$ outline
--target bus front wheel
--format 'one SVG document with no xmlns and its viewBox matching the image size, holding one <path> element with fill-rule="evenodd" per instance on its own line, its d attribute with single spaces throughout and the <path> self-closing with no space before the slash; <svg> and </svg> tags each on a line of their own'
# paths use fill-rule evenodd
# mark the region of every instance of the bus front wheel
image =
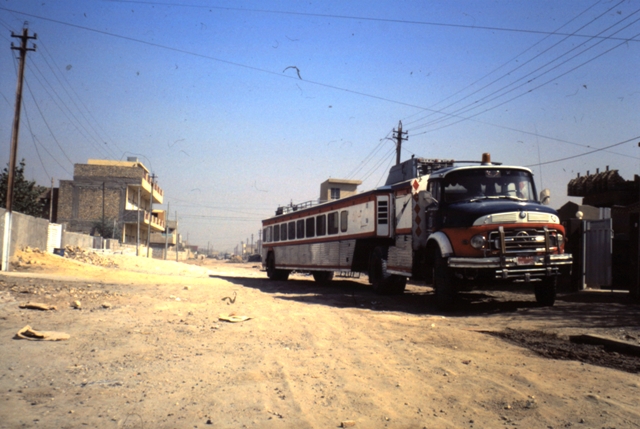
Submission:
<svg viewBox="0 0 640 429">
<path fill-rule="evenodd" d="M 276 269 L 275 264 L 275 258 L 273 254 L 274 253 L 270 253 L 267 259 L 267 275 L 270 280 L 275 281 L 284 281 L 288 280 L 289 275 L 290 271 L 286 270 Z"/>
</svg>

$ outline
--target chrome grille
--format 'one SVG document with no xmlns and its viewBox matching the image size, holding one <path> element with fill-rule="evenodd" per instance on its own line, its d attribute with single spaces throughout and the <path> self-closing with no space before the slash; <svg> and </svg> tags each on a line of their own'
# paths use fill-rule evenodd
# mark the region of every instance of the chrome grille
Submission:
<svg viewBox="0 0 640 429">
<path fill-rule="evenodd" d="M 544 229 L 538 229 L 525 228 L 521 229 L 510 229 L 504 231 L 504 237 L 505 253 L 538 252 L 545 252 L 546 248 L 545 241 L 545 233 Z M 492 249 L 496 250 L 500 250 L 500 235 L 499 231 L 494 231 L 489 234 L 489 239 Z M 549 230 L 550 246 L 555 246 L 556 242 L 555 237 L 556 230 Z"/>
</svg>

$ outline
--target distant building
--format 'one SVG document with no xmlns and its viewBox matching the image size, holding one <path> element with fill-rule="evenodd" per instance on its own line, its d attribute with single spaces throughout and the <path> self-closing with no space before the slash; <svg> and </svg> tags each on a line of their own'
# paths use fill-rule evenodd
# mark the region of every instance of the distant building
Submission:
<svg viewBox="0 0 640 429">
<path fill-rule="evenodd" d="M 73 180 L 61 180 L 58 195 L 57 222 L 66 225 L 66 230 L 94 235 L 111 231 L 114 238 L 120 239 L 124 243 L 136 244 L 138 235 L 141 244 L 146 244 L 149 222 L 152 235 L 165 232 L 165 211 L 153 209 L 151 214 L 152 204 L 163 204 L 163 191 L 155 181 L 152 185 L 152 179 L 147 168 L 134 157 L 125 161 L 99 160 L 91 159 L 85 164 L 75 164 Z"/>
<path fill-rule="evenodd" d="M 357 194 L 357 187 L 363 182 L 359 180 L 336 179 L 330 178 L 321 184 L 319 201 L 328 201 L 335 200 L 351 196 Z"/>
<path fill-rule="evenodd" d="M 168 220 L 164 218 L 165 212 L 160 213 L 157 213 L 159 217 L 161 214 L 165 222 L 165 230 L 162 232 L 152 232 L 150 242 L 150 246 L 156 248 L 160 247 L 161 248 L 167 247 L 171 248 L 181 243 L 180 236 L 177 232 L 177 220 Z M 154 210 L 154 214 L 156 214 L 156 210 Z"/>
</svg>

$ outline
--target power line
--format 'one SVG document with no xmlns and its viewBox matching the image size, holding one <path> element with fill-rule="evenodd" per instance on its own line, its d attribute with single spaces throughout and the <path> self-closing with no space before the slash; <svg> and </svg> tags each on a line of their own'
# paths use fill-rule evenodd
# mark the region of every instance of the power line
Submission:
<svg viewBox="0 0 640 429">
<path fill-rule="evenodd" d="M 117 144 L 102 127 L 99 121 L 94 117 L 92 113 L 67 79 L 64 73 L 60 73 L 60 75 L 66 84 L 66 87 L 59 78 L 57 73 L 54 71 L 57 69 L 51 66 L 44 55 L 42 57 L 58 80 L 70 99 L 88 124 L 95 133 L 99 140 L 104 140 L 101 137 L 99 132 L 95 129 L 91 123 L 84 115 L 83 111 L 76 103 L 73 97 L 69 94 L 67 87 L 72 91 L 76 98 L 96 125 L 113 145 L 118 152 L 122 152 L 122 151 Z M 44 51 L 50 58 L 54 65 L 56 65 L 55 60 L 47 48 L 46 44 L 42 40 L 40 44 Z M 58 66 L 58 73 L 60 70 Z"/>
<path fill-rule="evenodd" d="M 459 120 L 455 122 L 427 131 L 427 132 L 431 132 L 448 127 L 467 120 L 479 115 L 495 109 L 542 87 L 564 76 L 589 63 L 623 45 L 624 43 L 616 45 L 609 49 L 582 63 L 556 76 L 537 86 L 498 104 L 490 108 L 485 109 L 485 110 Z M 563 64 L 581 54 L 580 53 L 562 63 Z M 634 23 L 640 20 L 638 18 Z M 636 36 L 640 36 L 639 32 Z M 425 134 L 425 132 L 419 134 Z M 518 88 L 522 86 L 521 84 Z M 628 25 L 634 24 L 632 23 Z M 559 67 L 557 66 L 553 68 Z"/>
<path fill-rule="evenodd" d="M 480 88 L 474 91 L 462 98 L 442 108 L 441 110 L 446 109 L 464 100 L 488 87 L 509 76 L 526 65 L 566 40 L 571 36 L 567 36 L 523 63 L 512 69 Z M 430 107 L 434 107 L 442 102 L 447 100 L 469 88 L 508 64 L 517 59 L 533 48 L 552 36 L 548 35 L 525 50 L 516 56 L 474 82 L 463 89 L 433 105 Z M 624 0 L 621 1 L 591 20 L 591 21 L 577 29 L 574 33 L 586 27 L 602 17 L 620 4 L 624 2 Z M 558 30 L 565 27 L 599 3 L 597 2 L 558 28 Z M 432 112 L 425 117 L 406 123 L 409 125 L 432 116 L 436 112 Z"/>
<path fill-rule="evenodd" d="M 220 10 L 274 14 L 327 18 L 390 23 L 416 25 L 461 28 L 479 30 L 511 32 L 520 33 L 539 34 L 563 36 L 570 35 L 566 33 L 552 32 L 538 30 L 531 30 L 512 28 L 443 23 L 424 21 L 405 20 L 385 18 L 362 17 L 345 15 L 327 14 L 271 10 L 214 6 L 192 5 L 188 4 L 176 3 L 150 2 L 130 0 L 110 0 L 115 3 L 127 3 L 147 5 L 153 5 L 179 7 L 201 8 L 213 10 Z M 591 35 L 573 34 L 571 36 L 576 37 L 591 38 Z M 640 40 L 621 38 L 613 38 L 617 40 L 640 42 Z M 601 37 L 606 39 L 608 37 Z"/>
<path fill-rule="evenodd" d="M 42 111 L 34 96 L 29 84 L 28 81 L 25 81 L 26 85 L 31 96 L 34 102 L 34 103 L 38 110 L 42 119 L 50 133 L 53 139 L 65 157 L 72 166 L 73 163 L 68 156 L 58 141 L 53 132 L 42 112 Z"/>
<path fill-rule="evenodd" d="M 640 136 L 637 136 L 630 139 L 617 143 L 587 152 L 580 154 L 551 161 L 548 161 L 535 164 L 528 165 L 525 167 L 532 167 L 554 163 L 563 161 L 573 159 L 584 156 L 594 153 L 598 152 L 603 151 L 610 148 L 622 145 L 629 142 L 640 139 Z"/>
<path fill-rule="evenodd" d="M 454 111 L 452 114 L 464 114 L 476 109 L 484 105 L 500 98 L 528 84 L 565 64 L 599 45 L 604 41 L 600 40 L 593 45 L 587 48 L 538 75 L 507 91 L 481 103 L 481 101 L 506 89 L 536 72 L 544 68 L 568 54 L 585 45 L 588 41 L 582 43 L 536 69 L 505 86 L 485 96 L 484 97 Z M 552 82 L 574 70 L 585 65 L 616 48 L 621 46 L 625 43 L 621 43 L 608 50 L 573 68 L 567 72 L 563 73 L 540 85 L 493 107 L 484 110 L 477 114 L 482 114 L 501 106 L 518 98 L 534 91 L 547 84 Z M 445 117 L 413 128 L 416 129 L 423 128 L 429 125 L 433 125 L 446 120 L 450 119 L 450 117 Z M 640 8 L 628 16 L 603 31 L 606 31 L 625 20 L 638 13 Z M 615 34 L 629 27 L 639 21 L 640 19 L 638 19 L 617 30 Z M 435 130 L 458 123 L 458 121 L 438 128 Z"/>
<path fill-rule="evenodd" d="M 43 169 L 48 178 L 51 179 L 51 177 L 48 172 L 44 164 L 40 155 L 40 153 L 37 146 L 35 142 L 34 135 L 32 130 L 31 125 L 27 112 L 26 108 L 23 104 L 22 108 L 25 116 L 26 117 L 29 130 L 32 141 L 37 154 L 38 158 Z"/>
<path fill-rule="evenodd" d="M 93 135 L 89 137 L 83 133 L 82 129 L 89 135 L 90 135 L 89 131 L 83 126 L 75 115 L 58 94 L 53 86 L 48 81 L 40 69 L 35 64 L 33 65 L 44 81 L 46 85 L 34 74 L 34 76 L 49 96 L 54 103 L 69 122 L 74 124 L 76 129 L 85 140 L 94 142 L 94 147 L 100 152 L 109 157 L 108 151 L 94 141 Z M 49 91 L 47 87 L 51 89 L 53 96 Z"/>
</svg>

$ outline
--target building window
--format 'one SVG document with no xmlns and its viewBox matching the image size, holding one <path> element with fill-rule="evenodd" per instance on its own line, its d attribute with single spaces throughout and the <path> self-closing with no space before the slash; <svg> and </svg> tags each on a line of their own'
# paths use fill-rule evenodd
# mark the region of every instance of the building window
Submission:
<svg viewBox="0 0 640 429">
<path fill-rule="evenodd" d="M 331 200 L 335 200 L 340 199 L 340 188 L 330 188 L 330 198 Z"/>
<path fill-rule="evenodd" d="M 339 229 L 338 222 L 338 212 L 333 212 L 328 214 L 328 234 L 337 234 Z"/>
</svg>

